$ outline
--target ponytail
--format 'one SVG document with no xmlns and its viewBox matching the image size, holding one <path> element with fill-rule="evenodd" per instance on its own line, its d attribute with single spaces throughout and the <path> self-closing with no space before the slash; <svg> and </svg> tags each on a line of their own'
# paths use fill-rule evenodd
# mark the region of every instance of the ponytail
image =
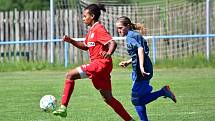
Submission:
<svg viewBox="0 0 215 121">
<path fill-rule="evenodd" d="M 135 23 L 137 24 L 132 23 L 130 19 L 129 18 L 125 16 L 122 16 L 118 18 L 117 21 L 118 22 L 122 23 L 124 27 L 125 26 L 130 26 L 130 29 L 135 30 L 136 30 L 142 34 L 142 35 L 146 35 L 147 31 L 147 30 L 144 26 L 144 24 L 140 23 Z"/>
<path fill-rule="evenodd" d="M 145 28 L 143 23 L 137 23 L 133 24 L 134 26 L 134 30 L 138 30 L 138 33 L 139 31 L 142 35 L 146 35 L 147 33 L 147 28 Z"/>
<path fill-rule="evenodd" d="M 106 12 L 106 10 L 104 6 L 104 4 L 98 4 L 99 9 L 105 12 Z"/>
</svg>

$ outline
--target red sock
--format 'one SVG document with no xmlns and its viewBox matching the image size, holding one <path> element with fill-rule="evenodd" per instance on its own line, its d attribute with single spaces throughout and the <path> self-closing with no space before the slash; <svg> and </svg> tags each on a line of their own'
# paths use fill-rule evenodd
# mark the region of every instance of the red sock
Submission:
<svg viewBox="0 0 215 121">
<path fill-rule="evenodd" d="M 64 88 L 64 92 L 62 97 L 61 104 L 67 107 L 67 106 L 69 102 L 69 100 L 73 91 L 75 83 L 74 80 L 68 80 L 68 78 L 65 82 Z"/>
<path fill-rule="evenodd" d="M 110 101 L 106 102 L 108 105 L 112 107 L 117 114 L 121 116 L 120 117 L 124 119 L 126 121 L 130 121 L 132 118 L 124 108 L 120 102 L 113 97 Z"/>
</svg>

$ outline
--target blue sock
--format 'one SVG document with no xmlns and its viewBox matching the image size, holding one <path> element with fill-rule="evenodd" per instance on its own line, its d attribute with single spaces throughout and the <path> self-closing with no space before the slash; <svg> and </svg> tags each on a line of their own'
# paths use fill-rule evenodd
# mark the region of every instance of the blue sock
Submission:
<svg viewBox="0 0 215 121">
<path fill-rule="evenodd" d="M 140 98 L 140 103 L 141 105 L 145 105 L 153 101 L 162 96 L 164 96 L 164 92 L 161 88 L 161 90 L 151 93 L 148 94 L 141 97 Z"/>
<path fill-rule="evenodd" d="M 136 112 L 138 113 L 139 117 L 141 120 L 142 121 L 148 121 L 146 110 L 146 107 L 144 106 L 135 106 Z"/>
</svg>

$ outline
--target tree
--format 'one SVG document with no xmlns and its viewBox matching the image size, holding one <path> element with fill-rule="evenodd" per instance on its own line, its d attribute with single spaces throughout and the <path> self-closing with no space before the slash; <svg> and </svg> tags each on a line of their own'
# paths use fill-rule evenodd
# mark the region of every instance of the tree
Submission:
<svg viewBox="0 0 215 121">
<path fill-rule="evenodd" d="M 0 11 L 5 11 L 17 9 L 18 10 L 28 10 L 43 9 L 49 9 L 49 1 L 51 0 L 1 0 L 0 3 Z"/>
<path fill-rule="evenodd" d="M 206 0 L 188 0 L 188 1 L 193 3 L 197 3 L 205 1 Z"/>
</svg>

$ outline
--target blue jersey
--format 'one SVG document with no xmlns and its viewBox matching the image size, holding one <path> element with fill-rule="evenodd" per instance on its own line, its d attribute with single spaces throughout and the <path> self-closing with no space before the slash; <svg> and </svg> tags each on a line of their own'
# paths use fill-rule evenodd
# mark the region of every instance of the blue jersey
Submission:
<svg viewBox="0 0 215 121">
<path fill-rule="evenodd" d="M 127 50 L 129 54 L 132 59 L 132 70 L 133 68 L 132 76 L 132 80 L 135 81 L 148 81 L 152 78 L 153 74 L 153 66 L 150 59 L 148 53 L 149 55 L 149 49 L 147 43 L 147 41 L 143 38 L 141 34 L 135 31 L 130 30 L 128 33 L 126 37 L 127 45 Z M 141 73 L 139 64 L 138 49 L 138 48 L 142 47 L 144 50 L 144 68 L 145 72 L 150 73 L 150 75 L 148 76 L 143 76 Z"/>
</svg>

